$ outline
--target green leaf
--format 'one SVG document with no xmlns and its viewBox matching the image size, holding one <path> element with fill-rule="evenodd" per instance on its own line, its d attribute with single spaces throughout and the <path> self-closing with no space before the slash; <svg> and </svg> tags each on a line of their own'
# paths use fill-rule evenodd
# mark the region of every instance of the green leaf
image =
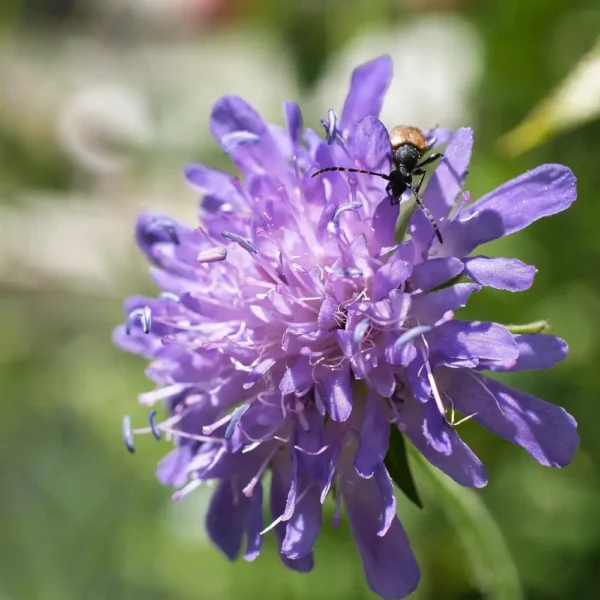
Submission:
<svg viewBox="0 0 600 600">
<path fill-rule="evenodd" d="M 389 448 L 385 458 L 385 465 L 392 479 L 404 494 L 419 508 L 424 508 L 420 498 L 408 463 L 406 446 L 404 442 L 403 435 L 396 427 L 391 427 Z"/>
<path fill-rule="evenodd" d="M 450 521 L 454 526 L 467 554 L 473 578 L 485 597 L 492 600 L 520 600 L 524 598 L 517 570 L 497 524 L 476 491 L 460 486 L 434 467 L 419 453 L 412 446 L 409 451 L 427 477 L 440 504 Z"/>
</svg>

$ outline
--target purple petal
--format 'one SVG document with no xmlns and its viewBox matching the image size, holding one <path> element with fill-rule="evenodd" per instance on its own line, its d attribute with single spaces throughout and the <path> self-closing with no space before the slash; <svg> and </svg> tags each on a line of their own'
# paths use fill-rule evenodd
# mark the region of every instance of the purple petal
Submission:
<svg viewBox="0 0 600 600">
<path fill-rule="evenodd" d="M 297 505 L 292 518 L 287 522 L 286 534 L 281 547 L 281 553 L 289 559 L 294 560 L 310 555 L 312 551 L 320 531 L 322 523 L 322 507 L 317 486 L 311 483 L 311 488 L 305 494 Z"/>
<path fill-rule="evenodd" d="M 393 372 L 387 363 L 381 362 L 370 372 L 372 384 L 377 393 L 384 398 L 388 398 L 392 396 L 396 388 L 396 379 Z"/>
<path fill-rule="evenodd" d="M 462 260 L 452 257 L 447 258 L 436 258 L 425 261 L 414 266 L 410 280 L 413 289 L 419 289 L 424 291 L 428 291 L 451 280 L 461 274 L 464 268 Z"/>
<path fill-rule="evenodd" d="M 468 371 L 446 369 L 444 374 L 446 381 L 443 386 L 446 393 L 453 401 L 456 408 L 466 415 L 476 414 L 473 419 L 494 433 L 522 447 L 541 464 L 554 467 L 562 467 L 569 464 L 579 444 L 579 438 L 576 428 L 576 421 L 562 408 L 506 386 L 499 382 L 484 376 Z"/>
<path fill-rule="evenodd" d="M 345 363 L 342 368 L 336 370 L 323 368 L 319 370 L 316 378 L 321 388 L 321 398 L 329 414 L 334 421 L 343 422 L 349 418 L 352 407 L 352 390 L 349 364 Z"/>
<path fill-rule="evenodd" d="M 576 180 L 570 169 L 561 165 L 547 164 L 530 171 L 502 185 L 473 204 L 463 209 L 454 221 L 448 224 L 444 231 L 445 242 L 443 246 L 444 252 L 457 256 L 466 256 L 477 246 L 513 233 L 526 227 L 537 219 L 555 214 L 568 208 L 576 198 Z"/>
<path fill-rule="evenodd" d="M 383 171 L 387 176 L 391 162 L 392 149 L 389 134 L 384 125 L 374 116 L 368 116 L 357 123 L 347 148 L 351 155 L 361 163 L 361 167 L 378 172 Z"/>
<path fill-rule="evenodd" d="M 470 321 L 451 320 L 444 323 L 435 328 L 427 338 L 432 355 L 439 353 L 451 360 L 467 360 L 472 359 L 489 361 L 508 366 L 514 365 L 519 355 L 519 350 L 513 336 L 504 326 L 494 323 Z"/>
<path fill-rule="evenodd" d="M 389 197 L 385 197 L 377 206 L 374 213 L 372 226 L 373 230 L 373 238 L 370 243 L 376 246 L 369 248 L 374 255 L 382 248 L 388 247 L 394 245 L 396 226 L 399 214 L 399 203 L 391 203 Z"/>
<path fill-rule="evenodd" d="M 374 475 L 374 479 L 380 492 L 383 506 L 382 515 L 382 523 L 376 535 L 384 537 L 392 525 L 396 516 L 396 501 L 395 492 L 392 480 L 386 468 L 381 464 L 376 471 Z"/>
<path fill-rule="evenodd" d="M 272 472 L 270 497 L 271 513 L 273 519 L 278 519 L 285 511 L 290 483 L 290 472 L 288 458 L 279 453 L 274 459 L 272 463 Z M 287 522 L 280 522 L 275 527 L 275 532 L 278 539 L 281 560 L 287 567 L 300 572 L 309 572 L 313 567 L 314 562 L 312 553 L 300 559 L 292 560 L 281 554 L 281 550 L 283 542 L 286 536 Z"/>
<path fill-rule="evenodd" d="M 402 429 L 410 439 L 419 452 L 433 465 L 445 473 L 459 484 L 468 487 L 484 487 L 487 483 L 487 474 L 485 468 L 479 459 L 464 442 L 439 412 L 434 402 L 430 401 L 424 403 L 418 402 L 409 398 L 404 401 L 400 408 L 401 421 L 403 425 Z"/>
<path fill-rule="evenodd" d="M 296 452 L 290 452 L 290 468 L 289 466 L 290 483 L 285 508 L 283 514 L 283 520 L 285 521 L 290 519 L 294 512 L 296 506 L 298 491 L 298 461 Z"/>
<path fill-rule="evenodd" d="M 280 382 L 279 387 L 281 393 L 285 395 L 304 390 L 311 386 L 313 382 L 312 377 L 312 372 L 313 368 L 310 364 L 309 357 L 300 357 L 293 365 L 286 370 Z"/>
<path fill-rule="evenodd" d="M 248 389 L 252 387 L 263 376 L 277 361 L 272 358 L 266 358 L 256 365 L 248 375 L 247 380 L 243 385 L 243 389 Z"/>
<path fill-rule="evenodd" d="M 392 62 L 389 56 L 384 55 L 362 65 L 356 68 L 352 74 L 350 88 L 344 106 L 340 123 L 343 134 L 347 135 L 348 131 L 352 129 L 353 125 L 368 115 L 378 117 L 392 76 Z"/>
<path fill-rule="evenodd" d="M 232 562 L 239 556 L 244 530 L 244 523 L 247 504 L 247 499 L 240 492 L 234 493 L 232 481 L 224 479 L 212 496 L 206 518 L 206 528 L 211 539 Z"/>
<path fill-rule="evenodd" d="M 246 551 L 244 557 L 246 561 L 250 562 L 257 558 L 260 553 L 262 545 L 262 536 L 260 534 L 263 528 L 263 521 L 262 506 L 263 492 L 260 480 L 254 488 L 253 492 L 246 515 L 245 528 L 247 543 Z"/>
<path fill-rule="evenodd" d="M 464 185 L 469 167 L 473 144 L 473 130 L 469 128 L 460 128 L 453 134 L 444 152 L 444 157 L 440 162 L 430 179 L 423 195 L 424 202 L 428 207 L 436 220 L 442 220 L 448 215 Z"/>
<path fill-rule="evenodd" d="M 562 339 L 552 335 L 532 333 L 530 334 L 516 335 L 515 338 L 519 351 L 519 355 L 516 364 L 509 370 L 513 371 L 524 370 L 545 369 L 550 368 L 559 362 L 563 361 L 568 355 L 568 344 Z"/>
<path fill-rule="evenodd" d="M 450 130 L 439 128 L 435 128 L 428 131 L 426 135 L 427 140 L 434 138 L 436 139 L 436 143 L 434 147 L 440 146 L 447 143 L 454 133 Z"/>
<path fill-rule="evenodd" d="M 285 116 L 289 134 L 291 140 L 294 148 L 296 148 L 300 143 L 303 127 L 303 122 L 301 110 L 297 104 L 293 102 L 287 101 L 284 105 Z"/>
<path fill-rule="evenodd" d="M 398 259 L 390 259 L 387 263 L 382 266 L 375 274 L 373 281 L 372 296 L 372 301 L 376 302 L 383 299 L 391 291 L 397 288 L 411 275 L 412 269 L 411 263 Z"/>
<path fill-rule="evenodd" d="M 434 323 L 440 319 L 449 311 L 454 311 L 465 306 L 471 294 L 481 289 L 480 285 L 467 283 L 460 283 L 436 291 L 423 294 L 419 294 L 412 297 L 412 310 L 414 315 L 418 317 L 424 323 Z"/>
<path fill-rule="evenodd" d="M 230 135 L 239 132 L 247 132 L 256 136 L 258 141 L 245 144 L 239 144 L 235 148 L 229 149 L 229 153 L 239 165 L 259 172 L 279 167 L 284 168 L 285 162 L 281 156 L 277 147 L 265 124 L 259 115 L 247 102 L 236 96 L 226 96 L 217 101 L 212 110 L 210 129 L 216 140 L 220 143 Z"/>
<path fill-rule="evenodd" d="M 175 449 L 168 453 L 165 457 L 161 459 L 158 465 L 156 475 L 158 480 L 161 484 L 166 486 L 181 487 L 186 483 L 188 476 L 188 468 L 192 455 L 192 450 L 189 444 L 185 444 L 180 447 Z"/>
<path fill-rule="evenodd" d="M 533 282 L 537 270 L 534 266 L 526 264 L 516 259 L 502 258 L 490 258 L 483 256 L 477 256 L 468 258 L 464 260 L 464 270 L 465 274 L 478 284 L 512 292 L 523 291 L 529 288 Z"/>
<path fill-rule="evenodd" d="M 361 429 L 359 445 L 355 455 L 354 467 L 359 475 L 364 478 L 371 478 L 377 469 L 383 462 L 389 446 L 389 423 L 379 397 L 371 392 L 367 397 L 364 417 Z"/>
<path fill-rule="evenodd" d="M 392 523 L 384 537 L 377 535 L 384 523 L 382 516 L 385 504 L 375 478 L 362 479 L 352 469 L 341 480 L 341 488 L 354 538 L 357 544 L 369 586 L 375 593 L 387 600 L 403 598 L 416 589 L 420 578 L 420 571 L 406 535 L 397 517 L 393 517 Z"/>
</svg>

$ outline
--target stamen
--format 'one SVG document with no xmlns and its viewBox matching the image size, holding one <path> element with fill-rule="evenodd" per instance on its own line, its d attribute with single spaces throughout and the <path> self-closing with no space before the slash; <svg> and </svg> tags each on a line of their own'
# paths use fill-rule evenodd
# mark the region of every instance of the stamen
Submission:
<svg viewBox="0 0 600 600">
<path fill-rule="evenodd" d="M 144 233 L 146 234 L 166 232 L 169 238 L 175 245 L 179 245 L 180 243 L 179 237 L 177 233 L 174 221 L 165 217 L 155 217 L 147 224 Z"/>
<path fill-rule="evenodd" d="M 260 532 L 261 536 L 265 534 L 276 526 L 284 520 L 284 516 L 283 514 L 276 519 L 268 526 Z M 295 505 L 296 507 L 300 503 L 310 490 L 314 486 L 310 483 L 297 498 Z"/>
<path fill-rule="evenodd" d="M 221 143 L 225 153 L 229 153 L 237 146 L 241 144 L 251 143 L 255 143 L 259 141 L 259 136 L 248 131 L 235 131 L 237 132 L 232 132 L 221 137 Z"/>
<path fill-rule="evenodd" d="M 438 389 L 426 354 L 423 348 L 421 348 L 421 353 L 423 357 L 424 361 L 424 366 L 426 370 L 428 379 L 431 386 L 432 392 L 437 406 L 439 410 L 441 415 L 445 417 L 445 408 Z"/>
<path fill-rule="evenodd" d="M 231 416 L 231 419 L 226 429 L 225 435 L 225 439 L 230 439 L 239 423 L 241 418 L 247 411 L 250 407 L 250 403 L 245 403 L 234 410 Z"/>
<path fill-rule="evenodd" d="M 342 214 L 349 211 L 356 211 L 362 207 L 362 202 L 357 200 L 353 200 L 352 202 L 346 203 L 339 206 L 333 216 L 332 221 L 336 226 L 339 226 L 339 222 Z"/>
<path fill-rule="evenodd" d="M 179 501 L 180 500 L 194 490 L 201 486 L 203 480 L 196 478 L 191 481 L 181 488 L 173 493 L 171 498 L 175 501 Z"/>
<path fill-rule="evenodd" d="M 157 428 L 156 424 L 156 420 L 157 410 L 151 410 L 148 416 L 148 420 L 151 431 L 156 440 L 161 440 L 161 431 Z"/>
<path fill-rule="evenodd" d="M 131 425 L 131 419 L 130 415 L 124 415 L 122 422 L 122 438 L 125 445 L 128 451 L 133 454 L 135 451 L 134 440 L 134 436 L 133 431 Z"/>
<path fill-rule="evenodd" d="M 146 335 L 150 332 L 152 320 L 152 312 L 150 307 L 146 306 L 142 308 L 136 308 L 130 312 L 126 319 L 125 327 L 127 335 L 130 335 L 132 323 L 135 319 L 139 319 L 143 331 Z"/>
<path fill-rule="evenodd" d="M 201 251 L 197 256 L 197 261 L 202 264 L 209 263 L 219 262 L 225 260 L 227 257 L 227 249 L 224 247 L 216 247 L 207 250 Z"/>
<path fill-rule="evenodd" d="M 395 349 L 396 348 L 401 346 L 426 333 L 430 332 L 434 328 L 431 326 L 418 326 L 404 332 L 403 334 L 398 337 L 394 344 Z"/>
<path fill-rule="evenodd" d="M 258 250 L 254 244 L 249 240 L 235 233 L 227 231 L 223 231 L 221 234 L 224 238 L 236 243 L 251 254 L 257 254 Z"/>
<path fill-rule="evenodd" d="M 248 499 L 252 496 L 255 488 L 257 484 L 261 479 L 270 462 L 273 457 L 277 452 L 280 447 L 276 446 L 273 451 L 269 453 L 269 454 L 260 466 L 257 472 L 247 485 L 243 488 L 242 492 Z"/>
<path fill-rule="evenodd" d="M 138 402 L 145 406 L 150 406 L 159 401 L 167 399 L 183 391 L 187 387 L 186 385 L 177 383 L 148 392 L 143 393 L 138 396 Z"/>
</svg>

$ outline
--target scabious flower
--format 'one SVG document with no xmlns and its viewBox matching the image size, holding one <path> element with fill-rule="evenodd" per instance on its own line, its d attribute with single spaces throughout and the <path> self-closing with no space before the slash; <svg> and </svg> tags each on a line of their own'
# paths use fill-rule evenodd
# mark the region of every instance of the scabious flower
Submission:
<svg viewBox="0 0 600 600">
<path fill-rule="evenodd" d="M 505 184 L 473 203 L 462 193 L 474 138 L 471 129 L 429 132 L 448 146 L 423 195 L 445 240 L 440 244 L 427 217 L 419 210 L 411 217 L 408 240 L 395 239 L 400 206 L 391 202 L 382 178 L 336 172 L 310 177 L 317 169 L 337 165 L 389 171 L 391 150 L 387 128 L 377 119 L 392 71 L 390 58 L 382 57 L 356 68 L 340 119 L 331 111 L 325 125 L 326 139 L 302 125 L 301 111 L 293 102 L 285 105 L 286 128 L 269 125 L 241 98 L 229 96 L 217 101 L 211 116 L 211 132 L 231 156 L 243 179 L 198 164 L 186 168 L 186 179 L 201 195 L 198 227 L 189 227 L 164 215 L 143 214 L 136 225 L 137 244 L 153 265 L 150 273 L 162 292 L 157 298 L 131 297 L 125 304 L 126 324 L 116 329 L 113 339 L 120 347 L 151 360 L 146 373 L 158 388 L 139 396 L 142 406 L 163 405 L 168 415 L 162 423 L 153 409 L 146 428 L 132 431 L 129 418 L 124 419 L 124 441 L 133 452 L 134 433 L 168 434 L 176 446 L 158 465 L 159 482 L 177 488 L 174 498 L 180 498 L 208 480 L 217 484 L 205 521 L 210 537 L 229 559 L 238 557 L 245 537 L 244 559 L 253 560 L 259 554 L 263 536 L 274 528 L 283 564 L 299 572 L 313 568 L 313 548 L 323 523 L 322 503 L 334 497 L 336 523 L 344 504 L 370 587 L 383 598 L 402 598 L 414 591 L 420 578 L 419 568 L 397 515 L 393 483 L 384 463 L 393 427 L 402 432 L 425 458 L 463 486 L 480 487 L 488 482 L 484 466 L 456 432 L 455 410 L 522 447 L 544 466 L 562 467 L 570 461 L 579 443 L 574 419 L 561 408 L 508 387 L 483 373 L 547 368 L 566 357 L 567 345 L 555 336 L 532 333 L 517 335 L 498 323 L 457 320 L 454 315 L 482 285 L 516 292 L 530 287 L 536 270 L 516 259 L 469 255 L 481 244 L 518 231 L 538 219 L 566 209 L 576 198 L 575 179 L 569 168 L 546 164 Z M 272 522 L 263 523 L 263 481 L 270 472 L 269 502 Z"/>
</svg>

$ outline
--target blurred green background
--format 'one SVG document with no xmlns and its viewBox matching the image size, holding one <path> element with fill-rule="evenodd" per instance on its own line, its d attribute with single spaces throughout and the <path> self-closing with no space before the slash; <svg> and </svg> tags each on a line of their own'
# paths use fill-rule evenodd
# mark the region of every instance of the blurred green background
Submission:
<svg viewBox="0 0 600 600">
<path fill-rule="evenodd" d="M 3 0 L 0 10 L 0 338 L 0 600 L 14 600 L 371 599 L 349 530 L 325 526 L 316 548 L 316 568 L 309 576 L 290 573 L 279 562 L 271 534 L 258 561 L 231 565 L 209 543 L 202 524 L 210 490 L 205 487 L 176 504 L 154 478 L 155 464 L 168 448 L 144 437 L 135 456 L 127 455 L 120 438 L 120 421 L 125 412 L 141 423 L 145 413 L 136 407 L 137 394 L 152 387 L 144 377 L 145 362 L 111 347 L 111 328 L 122 320 L 122 298 L 133 293 L 154 291 L 131 237 L 135 215 L 142 207 L 163 210 L 193 222 L 196 197 L 182 182 L 181 169 L 189 161 L 203 161 L 227 168 L 226 161 L 207 131 L 210 106 L 223 93 L 237 93 L 249 99 L 269 121 L 281 122 L 284 99 L 299 99 L 308 125 L 315 127 L 331 106 L 339 111 L 353 65 L 387 51 L 395 61 L 395 78 L 382 115 L 386 125 L 474 126 L 477 138 L 468 188 L 475 198 L 525 170 L 548 161 L 572 167 L 579 180 L 579 199 L 570 210 L 489 247 L 489 253 L 516 257 L 540 269 L 532 289 L 522 294 L 485 290 L 473 298 L 469 316 L 511 324 L 549 318 L 553 333 L 567 339 L 572 351 L 567 361 L 548 372 L 517 374 L 508 379 L 516 386 L 566 407 L 578 420 L 583 444 L 572 465 L 560 472 L 541 467 L 520 450 L 465 422 L 461 432 L 490 470 L 490 484 L 478 494 L 498 523 L 516 563 L 527 599 L 597 598 L 600 587 L 600 435 L 600 318 L 600 120 L 595 120 L 600 68 L 581 84 L 577 101 L 593 105 L 565 131 L 557 131 L 532 150 L 502 154 L 500 140 L 558 87 L 593 47 L 600 32 L 600 6 L 596 0 L 295 0 Z M 449 524 L 442 501 L 417 472 L 427 509 L 420 511 L 401 499 L 398 509 L 423 569 L 423 579 L 414 599 L 482 599 L 457 531 Z M 559 115 L 572 108 L 563 101 L 554 109 Z"/>
</svg>

